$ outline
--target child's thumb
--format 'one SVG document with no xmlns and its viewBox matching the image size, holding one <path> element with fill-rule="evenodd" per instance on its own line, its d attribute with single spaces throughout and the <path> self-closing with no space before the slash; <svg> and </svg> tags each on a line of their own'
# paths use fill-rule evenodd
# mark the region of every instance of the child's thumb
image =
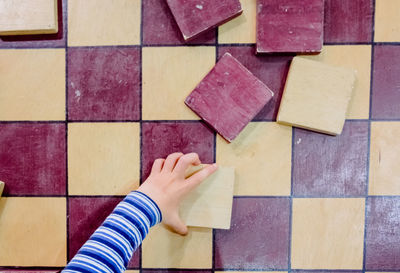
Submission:
<svg viewBox="0 0 400 273">
<path fill-rule="evenodd" d="M 165 224 L 173 231 L 181 235 L 185 235 L 188 233 L 188 229 L 186 225 L 181 219 L 177 213 L 172 215 L 171 214 L 171 219 L 166 223 Z"/>
</svg>

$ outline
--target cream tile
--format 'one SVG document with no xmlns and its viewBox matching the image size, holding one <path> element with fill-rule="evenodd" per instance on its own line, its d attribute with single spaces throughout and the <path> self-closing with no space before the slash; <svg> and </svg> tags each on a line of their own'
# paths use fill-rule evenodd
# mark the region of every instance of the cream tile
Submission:
<svg viewBox="0 0 400 273">
<path fill-rule="evenodd" d="M 400 4 L 400 0 L 376 0 L 375 9 L 375 33 L 374 40 L 377 42 L 400 42 L 400 22 L 399 18 Z"/>
<path fill-rule="evenodd" d="M 215 64 L 215 47 L 148 47 L 143 49 L 143 63 L 142 67 L 143 73 L 143 119 L 148 120 L 196 120 L 200 118 L 195 114 L 184 104 L 184 100 Z"/>
<path fill-rule="evenodd" d="M 126 270 L 125 273 L 138 273 L 141 271 L 137 270 Z"/>
<path fill-rule="evenodd" d="M 232 143 L 228 143 L 218 135 L 216 146 L 216 159 L 217 163 L 223 166 L 230 166 L 235 167 L 235 195 L 290 195 L 291 151 L 292 131 L 291 127 L 285 126 L 270 122 L 251 122 Z"/>
<path fill-rule="evenodd" d="M 361 198 L 333 199 L 314 199 L 293 199 L 291 263 L 293 269 L 362 269 L 363 257 L 364 216 L 365 200 Z"/>
<path fill-rule="evenodd" d="M 112 45 L 135 45 L 140 43 L 141 1 L 137 0 L 68 0 L 68 46 L 89 46 Z"/>
<path fill-rule="evenodd" d="M 65 198 L 59 198 L 17 197 L 13 198 L 7 197 L 2 197 L 0 201 L 0 266 L 64 266 L 66 263 L 66 202 Z"/>
<path fill-rule="evenodd" d="M 140 148 L 140 129 L 138 123 L 71 123 L 68 129 L 68 176 L 69 194 L 76 195 L 124 195 L 137 188 L 139 184 Z"/>
<path fill-rule="evenodd" d="M 65 49 L 6 49 L 0 51 L 0 120 L 65 120 Z"/>
</svg>

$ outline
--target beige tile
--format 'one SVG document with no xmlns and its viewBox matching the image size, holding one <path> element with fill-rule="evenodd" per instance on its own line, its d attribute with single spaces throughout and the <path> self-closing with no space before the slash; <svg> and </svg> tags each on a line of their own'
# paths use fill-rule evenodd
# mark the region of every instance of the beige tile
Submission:
<svg viewBox="0 0 400 273">
<path fill-rule="evenodd" d="M 320 199 L 316 198 L 314 199 L 293 199 L 292 233 L 291 260 L 292 268 L 297 269 L 362 269 L 363 255 L 364 217 L 365 200 L 361 198 L 346 198 Z"/>
<path fill-rule="evenodd" d="M 400 195 L 400 171 L 399 167 L 400 163 L 400 122 L 372 122 L 371 127 L 370 165 L 369 186 L 369 195 Z"/>
<path fill-rule="evenodd" d="M 140 129 L 138 123 L 71 123 L 68 129 L 68 177 L 69 193 L 73 195 L 124 195 L 137 188 L 139 184 L 140 148 Z"/>
<path fill-rule="evenodd" d="M 303 57 L 314 60 L 320 61 L 327 64 L 355 69 L 356 71 L 356 80 L 353 93 L 353 96 L 349 105 L 347 116 L 348 119 L 368 119 L 369 117 L 370 78 L 371 70 L 371 45 L 332 45 L 330 46 L 324 46 L 322 51 L 320 54 L 316 55 L 303 56 Z"/>
<path fill-rule="evenodd" d="M 226 23 L 219 27 L 218 32 L 218 43 L 256 43 L 256 0 L 240 0 L 242 6 L 243 12 L 240 16 Z"/>
<path fill-rule="evenodd" d="M 0 181 L 0 198 L 1 198 L 4 188 L 5 185 L 4 182 Z"/>
<path fill-rule="evenodd" d="M 59 198 L 17 197 L 13 198 L 7 197 L 2 197 L 0 201 L 0 266 L 64 266 L 66 263 L 66 202 L 65 198 Z"/>
<path fill-rule="evenodd" d="M 399 21 L 400 1 L 398 0 L 376 0 L 375 9 L 375 33 L 374 40 L 377 42 L 400 42 L 400 19 Z"/>
<path fill-rule="evenodd" d="M 215 47 L 148 47 L 143 49 L 143 64 L 142 68 L 143 72 L 143 119 L 148 120 L 195 120 L 200 118 L 184 104 L 184 100 L 215 64 Z"/>
<path fill-rule="evenodd" d="M 142 246 L 142 268 L 202 268 L 206 269 L 212 267 L 212 229 L 202 228 L 189 228 L 189 233 L 185 236 L 181 236 L 168 230 L 162 225 L 157 225 L 151 229 Z"/>
<path fill-rule="evenodd" d="M 228 166 L 235 167 L 235 195 L 290 195 L 291 151 L 292 131 L 291 127 L 285 126 L 270 122 L 253 122 L 249 124 L 233 142 L 229 144 L 222 138 L 218 135 L 216 146 L 216 159 L 217 163 L 223 166 Z"/>
<path fill-rule="evenodd" d="M 68 46 L 89 46 L 112 45 L 135 45 L 140 44 L 141 0 L 68 0 Z"/>
<path fill-rule="evenodd" d="M 65 120 L 65 49 L 6 49 L 0 51 L 0 120 Z"/>
<path fill-rule="evenodd" d="M 126 270 L 125 273 L 138 273 L 141 271 L 137 270 Z"/>
</svg>

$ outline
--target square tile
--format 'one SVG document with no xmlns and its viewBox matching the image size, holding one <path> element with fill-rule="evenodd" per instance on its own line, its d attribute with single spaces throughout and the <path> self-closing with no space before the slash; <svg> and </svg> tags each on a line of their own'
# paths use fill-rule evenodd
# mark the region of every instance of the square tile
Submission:
<svg viewBox="0 0 400 273">
<path fill-rule="evenodd" d="M 141 0 L 116 0 L 112 1 L 104 0 L 68 0 L 68 46 L 84 46 L 119 45 L 135 45 L 140 44 Z"/>
<path fill-rule="evenodd" d="M 400 143 L 399 139 L 400 133 L 400 122 L 371 122 L 370 164 L 369 185 L 369 195 L 400 195 L 400 171 L 398 167 L 400 163 Z"/>
<path fill-rule="evenodd" d="M 28 270 L 12 269 L 2 269 L 4 270 L 0 270 L 0 273 L 14 272 L 15 273 L 56 273 L 60 271 L 48 270 Z"/>
<path fill-rule="evenodd" d="M 142 177 L 144 181 L 150 173 L 151 167 L 155 159 L 160 158 L 164 158 L 174 152 L 180 152 L 184 153 L 197 152 L 202 163 L 212 163 L 214 158 L 214 134 L 207 126 L 200 122 L 146 122 L 142 124 Z"/>
<path fill-rule="evenodd" d="M 344 127 L 342 134 L 336 137 L 328 136 L 300 129 L 295 129 L 294 137 L 293 170 L 293 194 L 296 196 L 358 196 L 366 195 L 367 166 L 368 148 L 368 122 L 359 122 L 347 122 Z"/>
<path fill-rule="evenodd" d="M 22 198 L 16 197 L 0 198 L 0 231 L 0 266 L 64 266 L 66 263 L 66 202 L 65 198 L 38 198 L 26 197 Z M 20 222 L 23 218 L 23 224 Z"/>
<path fill-rule="evenodd" d="M 277 118 L 277 122 L 328 134 L 337 135 L 341 133 L 344 125 L 349 103 L 352 97 L 355 78 L 355 71 L 351 69 L 329 65 L 299 57 L 295 57 L 292 62 L 279 110 Z"/>
<path fill-rule="evenodd" d="M 251 122 L 238 138 L 233 142 L 229 144 L 225 140 L 218 136 L 216 146 L 216 162 L 222 166 L 230 166 L 235 167 L 235 182 L 234 195 L 290 195 L 291 171 L 291 156 L 292 128 L 269 122 Z"/>
<path fill-rule="evenodd" d="M 68 51 L 68 111 L 70 120 L 140 120 L 140 48 L 134 48 L 108 47 L 106 48 L 70 48 Z"/>
<path fill-rule="evenodd" d="M 140 154 L 140 129 L 138 123 L 71 123 L 68 129 L 68 176 L 69 194 L 74 195 L 124 195 L 137 188 L 139 184 Z"/>
<path fill-rule="evenodd" d="M 329 46 L 324 46 L 320 54 L 316 55 L 302 56 L 305 58 L 322 62 L 328 64 L 343 67 L 345 67 L 356 70 L 356 79 L 354 87 L 353 96 L 350 102 L 348 112 L 346 116 L 349 119 L 369 119 L 370 82 L 371 70 L 371 45 L 327 45 Z"/>
<path fill-rule="evenodd" d="M 365 200 L 361 198 L 333 199 L 320 199 L 293 199 L 291 262 L 292 268 L 311 269 L 362 269 L 363 257 L 363 242 L 364 226 Z"/>
<path fill-rule="evenodd" d="M 0 74 L 0 106 L 0 120 L 65 120 L 65 49 L 8 49 L 6 50 L 0 50 L 0 64 L 3 68 Z M 23 80 L 20 79 L 23 75 Z"/>
<path fill-rule="evenodd" d="M 241 43 L 256 43 L 256 0 L 240 0 L 243 11 L 241 15 L 234 19 L 222 25 L 218 29 L 218 41 L 220 44 Z"/>
<path fill-rule="evenodd" d="M 317 52 L 321 51 L 323 40 L 324 4 L 324 0 L 309 0 L 305 1 L 293 0 L 257 0 L 257 44 L 256 49 L 257 53 L 290 52 Z"/>
<path fill-rule="evenodd" d="M 145 273 L 173 273 L 171 272 L 178 273 L 212 273 L 212 271 L 210 270 L 206 270 L 202 269 L 198 270 L 188 270 L 170 269 L 143 269 L 142 272 Z"/>
<path fill-rule="evenodd" d="M 101 197 L 79 198 L 69 197 L 69 205 L 69 251 L 68 256 L 70 261 L 80 248 L 111 213 L 115 207 L 124 198 L 112 197 Z M 133 257 L 128 265 L 128 268 L 135 268 L 139 267 L 139 263 L 140 251 L 138 250 L 134 253 Z"/>
<path fill-rule="evenodd" d="M 400 46 L 383 45 L 385 46 L 375 46 L 374 51 L 374 58 L 372 92 L 372 104 L 371 106 L 372 118 L 381 119 L 400 119 L 400 91 L 399 93 L 400 80 L 398 76 L 400 72 Z"/>
<path fill-rule="evenodd" d="M 373 0 L 325 0 L 324 41 L 326 43 L 370 43 L 372 38 L 372 22 L 374 9 Z"/>
<path fill-rule="evenodd" d="M 185 236 L 179 235 L 170 231 L 162 225 L 157 225 L 152 228 L 144 241 L 142 245 L 142 268 L 163 268 L 208 269 L 212 267 L 212 229 L 204 228 L 189 228 L 189 233 Z"/>
<path fill-rule="evenodd" d="M 143 49 L 143 62 L 142 69 L 143 77 L 142 102 L 143 106 L 142 113 L 144 120 L 194 120 L 198 119 L 197 115 L 192 112 L 184 103 L 186 97 L 196 86 L 215 64 L 215 47 L 148 47 Z"/>
<path fill-rule="evenodd" d="M 400 2 L 396 0 L 376 0 L 375 7 L 375 32 L 374 41 L 379 42 L 400 42 L 400 23 L 398 18 L 400 7 Z"/>
<path fill-rule="evenodd" d="M 247 270 L 262 270 L 263 268 L 278 269 L 282 269 L 287 268 L 288 264 L 289 234 L 289 198 L 235 198 L 233 205 L 233 212 L 231 230 L 215 230 L 215 244 L 214 248 L 215 266 L 217 270 L 224 269 Z"/>
<path fill-rule="evenodd" d="M 373 198 L 368 198 L 367 211 L 366 236 L 366 243 L 365 266 L 367 270 L 391 270 L 398 271 L 400 268 L 400 261 L 399 257 L 400 249 L 400 213 L 400 197 L 390 198 Z"/>
<path fill-rule="evenodd" d="M 4 196 L 11 195 L 64 195 L 66 188 L 66 171 L 65 124 L 39 124 L 10 123 L 8 124 L 0 124 L 0 180 L 5 182 Z"/>
<path fill-rule="evenodd" d="M 185 104 L 216 130 L 223 137 L 230 142 L 234 139 L 266 104 L 273 96 L 273 92 L 237 60 L 229 53 L 225 53 L 214 67 L 196 87 L 186 99 Z"/>
</svg>

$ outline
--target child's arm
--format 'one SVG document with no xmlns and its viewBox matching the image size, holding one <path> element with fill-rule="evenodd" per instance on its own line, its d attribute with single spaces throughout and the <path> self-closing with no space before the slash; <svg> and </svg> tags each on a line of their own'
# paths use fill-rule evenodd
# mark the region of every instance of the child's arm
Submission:
<svg viewBox="0 0 400 273">
<path fill-rule="evenodd" d="M 175 153 L 170 155 L 165 159 L 157 159 L 154 163 L 150 175 L 137 191 L 131 192 L 114 210 L 83 246 L 62 272 L 124 272 L 134 252 L 148 233 L 148 229 L 161 221 L 174 231 L 184 236 L 187 232 L 187 228 L 179 216 L 179 204 L 186 195 L 217 169 L 215 164 L 208 166 L 185 180 L 185 171 L 191 165 L 197 165 L 201 163 L 196 153 L 185 154 Z"/>
</svg>

